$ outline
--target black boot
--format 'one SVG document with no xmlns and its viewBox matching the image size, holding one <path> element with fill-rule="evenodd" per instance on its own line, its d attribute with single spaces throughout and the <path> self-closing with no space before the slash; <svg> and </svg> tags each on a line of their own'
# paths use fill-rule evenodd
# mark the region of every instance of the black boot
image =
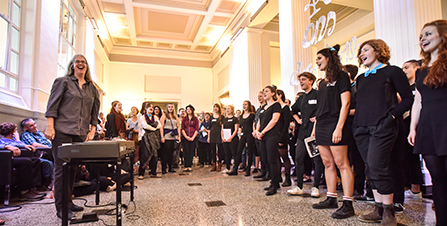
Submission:
<svg viewBox="0 0 447 226">
<path fill-rule="evenodd" d="M 268 190 L 266 194 L 268 196 L 269 196 L 273 195 L 277 193 L 277 187 L 272 185 L 271 185 Z"/>
<path fill-rule="evenodd" d="M 396 218 L 395 216 L 394 205 L 392 204 L 390 205 L 383 205 L 383 214 L 381 222 L 381 226 L 396 226 L 397 224 Z"/>
<path fill-rule="evenodd" d="M 327 197 L 327 199 L 316 204 L 314 204 L 313 203 L 312 208 L 317 209 L 323 209 L 338 208 L 337 198 L 335 197 Z"/>
<path fill-rule="evenodd" d="M 291 186 L 291 181 L 290 174 L 288 174 L 286 173 L 285 181 L 282 185 L 282 187 L 287 187 Z"/>
<path fill-rule="evenodd" d="M 254 178 L 262 178 L 266 175 L 267 171 L 263 170 L 261 170 L 261 173 L 255 176 L 252 177 Z"/>
<path fill-rule="evenodd" d="M 338 219 L 344 219 L 355 215 L 355 213 L 352 205 L 352 201 L 346 200 L 344 200 L 343 203 L 342 207 L 340 207 L 337 211 L 332 214 L 332 217 Z"/>
<path fill-rule="evenodd" d="M 375 208 L 372 213 L 364 214 L 359 216 L 359 221 L 369 223 L 375 223 L 380 222 L 382 221 L 383 211 L 384 211 L 383 204 L 381 203 L 375 203 Z"/>
<path fill-rule="evenodd" d="M 251 172 L 251 169 L 247 168 L 245 174 L 246 177 L 250 176 L 251 174 L 250 170 Z"/>
<path fill-rule="evenodd" d="M 232 170 L 226 173 L 229 175 L 238 175 L 237 166 L 233 166 Z"/>
</svg>

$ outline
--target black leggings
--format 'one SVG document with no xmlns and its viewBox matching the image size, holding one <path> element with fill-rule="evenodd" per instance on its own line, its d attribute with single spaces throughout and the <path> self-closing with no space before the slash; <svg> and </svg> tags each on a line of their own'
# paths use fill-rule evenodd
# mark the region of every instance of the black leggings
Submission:
<svg viewBox="0 0 447 226">
<path fill-rule="evenodd" d="M 231 142 L 225 142 L 224 141 L 223 146 L 225 153 L 225 161 L 226 167 L 229 171 L 230 170 L 231 164 L 231 160 L 233 155 L 235 157 L 237 152 L 238 142 L 239 140 L 237 136 L 235 136 L 232 140 Z M 235 167 L 239 167 L 239 165 L 235 165 Z"/>
<path fill-rule="evenodd" d="M 245 134 L 242 136 L 241 137 L 237 148 L 237 152 L 234 166 L 237 167 L 241 162 L 243 149 L 247 146 L 248 154 L 248 161 L 247 170 L 250 170 L 251 167 L 253 162 L 253 155 L 255 147 L 254 138 L 251 134 Z"/>
<path fill-rule="evenodd" d="M 302 189 L 303 187 L 303 176 L 305 169 L 304 163 L 305 159 L 305 157 L 309 155 L 308 154 L 304 143 L 303 140 L 298 139 L 297 141 L 295 158 L 295 166 L 297 177 L 297 186 Z M 321 180 L 321 176 L 324 172 L 324 166 L 321 159 L 320 154 L 312 159 L 315 165 L 314 181 L 313 186 L 318 188 L 319 185 Z"/>
<path fill-rule="evenodd" d="M 210 155 L 209 157 L 210 151 L 210 144 L 208 143 L 204 143 L 199 141 L 198 144 L 198 149 L 197 154 L 199 158 L 199 163 L 202 164 L 209 163 L 210 161 Z"/>
<path fill-rule="evenodd" d="M 193 157 L 195 155 L 196 141 L 197 137 L 195 140 L 191 141 L 184 139 L 183 143 L 184 161 L 184 166 L 187 168 L 192 167 Z"/>
<path fill-rule="evenodd" d="M 444 191 L 447 187 L 447 156 L 423 155 L 424 160 L 432 178 L 433 188 L 433 198 L 435 207 L 435 211 L 437 223 L 436 225 L 440 226 L 443 225 L 447 225 L 447 193 Z"/>
<path fill-rule="evenodd" d="M 162 171 L 166 171 L 166 166 L 168 166 L 169 170 L 172 170 L 173 159 L 174 151 L 174 145 L 176 141 L 177 140 L 165 140 L 165 143 L 162 143 L 161 151 L 160 155 L 161 154 Z"/>
<path fill-rule="evenodd" d="M 217 161 L 217 154 L 219 158 L 219 163 L 220 163 L 224 160 L 225 156 L 225 153 L 223 149 L 223 144 L 221 143 L 210 143 L 211 154 L 210 155 L 210 159 L 212 163 L 216 163 Z"/>
<path fill-rule="evenodd" d="M 269 166 L 269 172 L 271 179 L 271 186 L 273 186 L 277 188 L 279 187 L 280 175 L 280 162 L 278 148 L 279 144 L 278 146 L 279 137 L 277 136 L 271 135 L 273 136 L 263 137 L 263 138 L 260 142 L 261 153 L 263 152 L 267 154 L 267 158 Z"/>
</svg>

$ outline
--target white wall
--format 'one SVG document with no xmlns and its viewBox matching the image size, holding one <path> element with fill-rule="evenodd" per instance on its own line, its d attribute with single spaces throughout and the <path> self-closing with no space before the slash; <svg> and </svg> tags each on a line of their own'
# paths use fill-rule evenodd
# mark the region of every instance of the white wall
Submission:
<svg viewBox="0 0 447 226">
<path fill-rule="evenodd" d="M 178 66 L 128 63 L 110 62 L 106 75 L 107 79 L 105 100 L 102 104 L 105 112 L 109 112 L 111 102 L 118 99 L 123 105 L 123 111 L 127 114 L 132 106 L 140 108 L 143 101 L 169 101 L 178 102 L 180 107 L 184 107 L 189 104 L 192 104 L 198 113 L 202 110 L 208 111 L 212 111 L 212 95 L 213 91 L 212 87 L 212 68 Z M 181 94 L 169 93 L 163 93 L 145 92 L 145 75 L 166 76 L 181 76 Z M 167 88 L 170 84 L 166 84 Z"/>
</svg>

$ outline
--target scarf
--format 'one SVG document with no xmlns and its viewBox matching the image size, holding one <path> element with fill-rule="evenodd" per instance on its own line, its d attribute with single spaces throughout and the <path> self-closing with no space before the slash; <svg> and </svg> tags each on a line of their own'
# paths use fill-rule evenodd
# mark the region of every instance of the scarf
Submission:
<svg viewBox="0 0 447 226">
<path fill-rule="evenodd" d="M 119 136 L 119 134 L 126 131 L 126 125 L 124 115 L 122 113 L 118 113 L 118 112 L 114 110 L 116 109 L 112 109 L 112 112 L 115 116 L 115 130 L 117 134 L 115 135 Z"/>
</svg>

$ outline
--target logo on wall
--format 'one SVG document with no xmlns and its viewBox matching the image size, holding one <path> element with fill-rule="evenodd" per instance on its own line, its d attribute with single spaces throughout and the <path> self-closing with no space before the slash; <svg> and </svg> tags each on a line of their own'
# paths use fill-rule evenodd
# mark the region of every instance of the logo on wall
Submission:
<svg viewBox="0 0 447 226">
<path fill-rule="evenodd" d="M 325 35 L 330 36 L 334 32 L 336 23 L 336 13 L 333 11 L 329 11 L 327 16 L 323 15 L 314 23 L 310 23 L 305 30 L 302 44 L 303 48 L 307 48 L 318 43 L 318 42 L 322 40 Z M 293 72 L 289 80 L 289 83 L 292 87 L 300 84 L 297 77 L 300 73 L 305 72 L 309 72 L 313 74 L 318 78 L 322 78 L 321 73 L 317 68 L 313 67 L 311 62 L 305 67 L 304 63 L 298 60 L 297 65 L 297 70 Z M 340 61 L 341 59 L 342 64 L 346 64 L 354 58 L 356 57 L 357 38 L 354 35 L 350 40 L 346 42 L 344 48 L 339 51 Z M 305 13 L 308 9 L 313 9 L 312 13 L 309 18 L 310 19 L 317 13 L 322 9 L 316 7 L 317 3 L 321 0 L 309 0 L 309 2 L 304 8 Z M 311 39 L 308 41 L 307 39 L 308 33 L 312 29 Z M 333 24 L 332 27 L 328 28 L 329 20 L 333 20 Z M 324 4 L 327 5 L 333 0 L 323 0 Z M 329 47 L 327 43 L 325 48 Z"/>
<path fill-rule="evenodd" d="M 333 11 L 329 11 L 327 16 L 323 15 L 314 23 L 312 22 L 308 25 L 304 33 L 303 42 L 302 44 L 303 48 L 307 48 L 317 43 L 322 40 L 325 35 L 330 36 L 334 31 L 336 23 L 336 13 Z M 304 8 L 304 12 L 313 7 L 313 12 L 308 19 L 312 18 L 315 14 L 321 10 L 321 8 L 317 8 L 316 6 L 319 0 L 309 0 L 309 2 Z M 309 41 L 307 39 L 308 33 L 312 28 L 312 35 Z M 333 24 L 331 28 L 327 28 L 330 20 L 333 20 Z M 323 0 L 324 4 L 327 5 L 333 0 Z M 321 31 L 320 29 L 321 26 Z"/>
</svg>

